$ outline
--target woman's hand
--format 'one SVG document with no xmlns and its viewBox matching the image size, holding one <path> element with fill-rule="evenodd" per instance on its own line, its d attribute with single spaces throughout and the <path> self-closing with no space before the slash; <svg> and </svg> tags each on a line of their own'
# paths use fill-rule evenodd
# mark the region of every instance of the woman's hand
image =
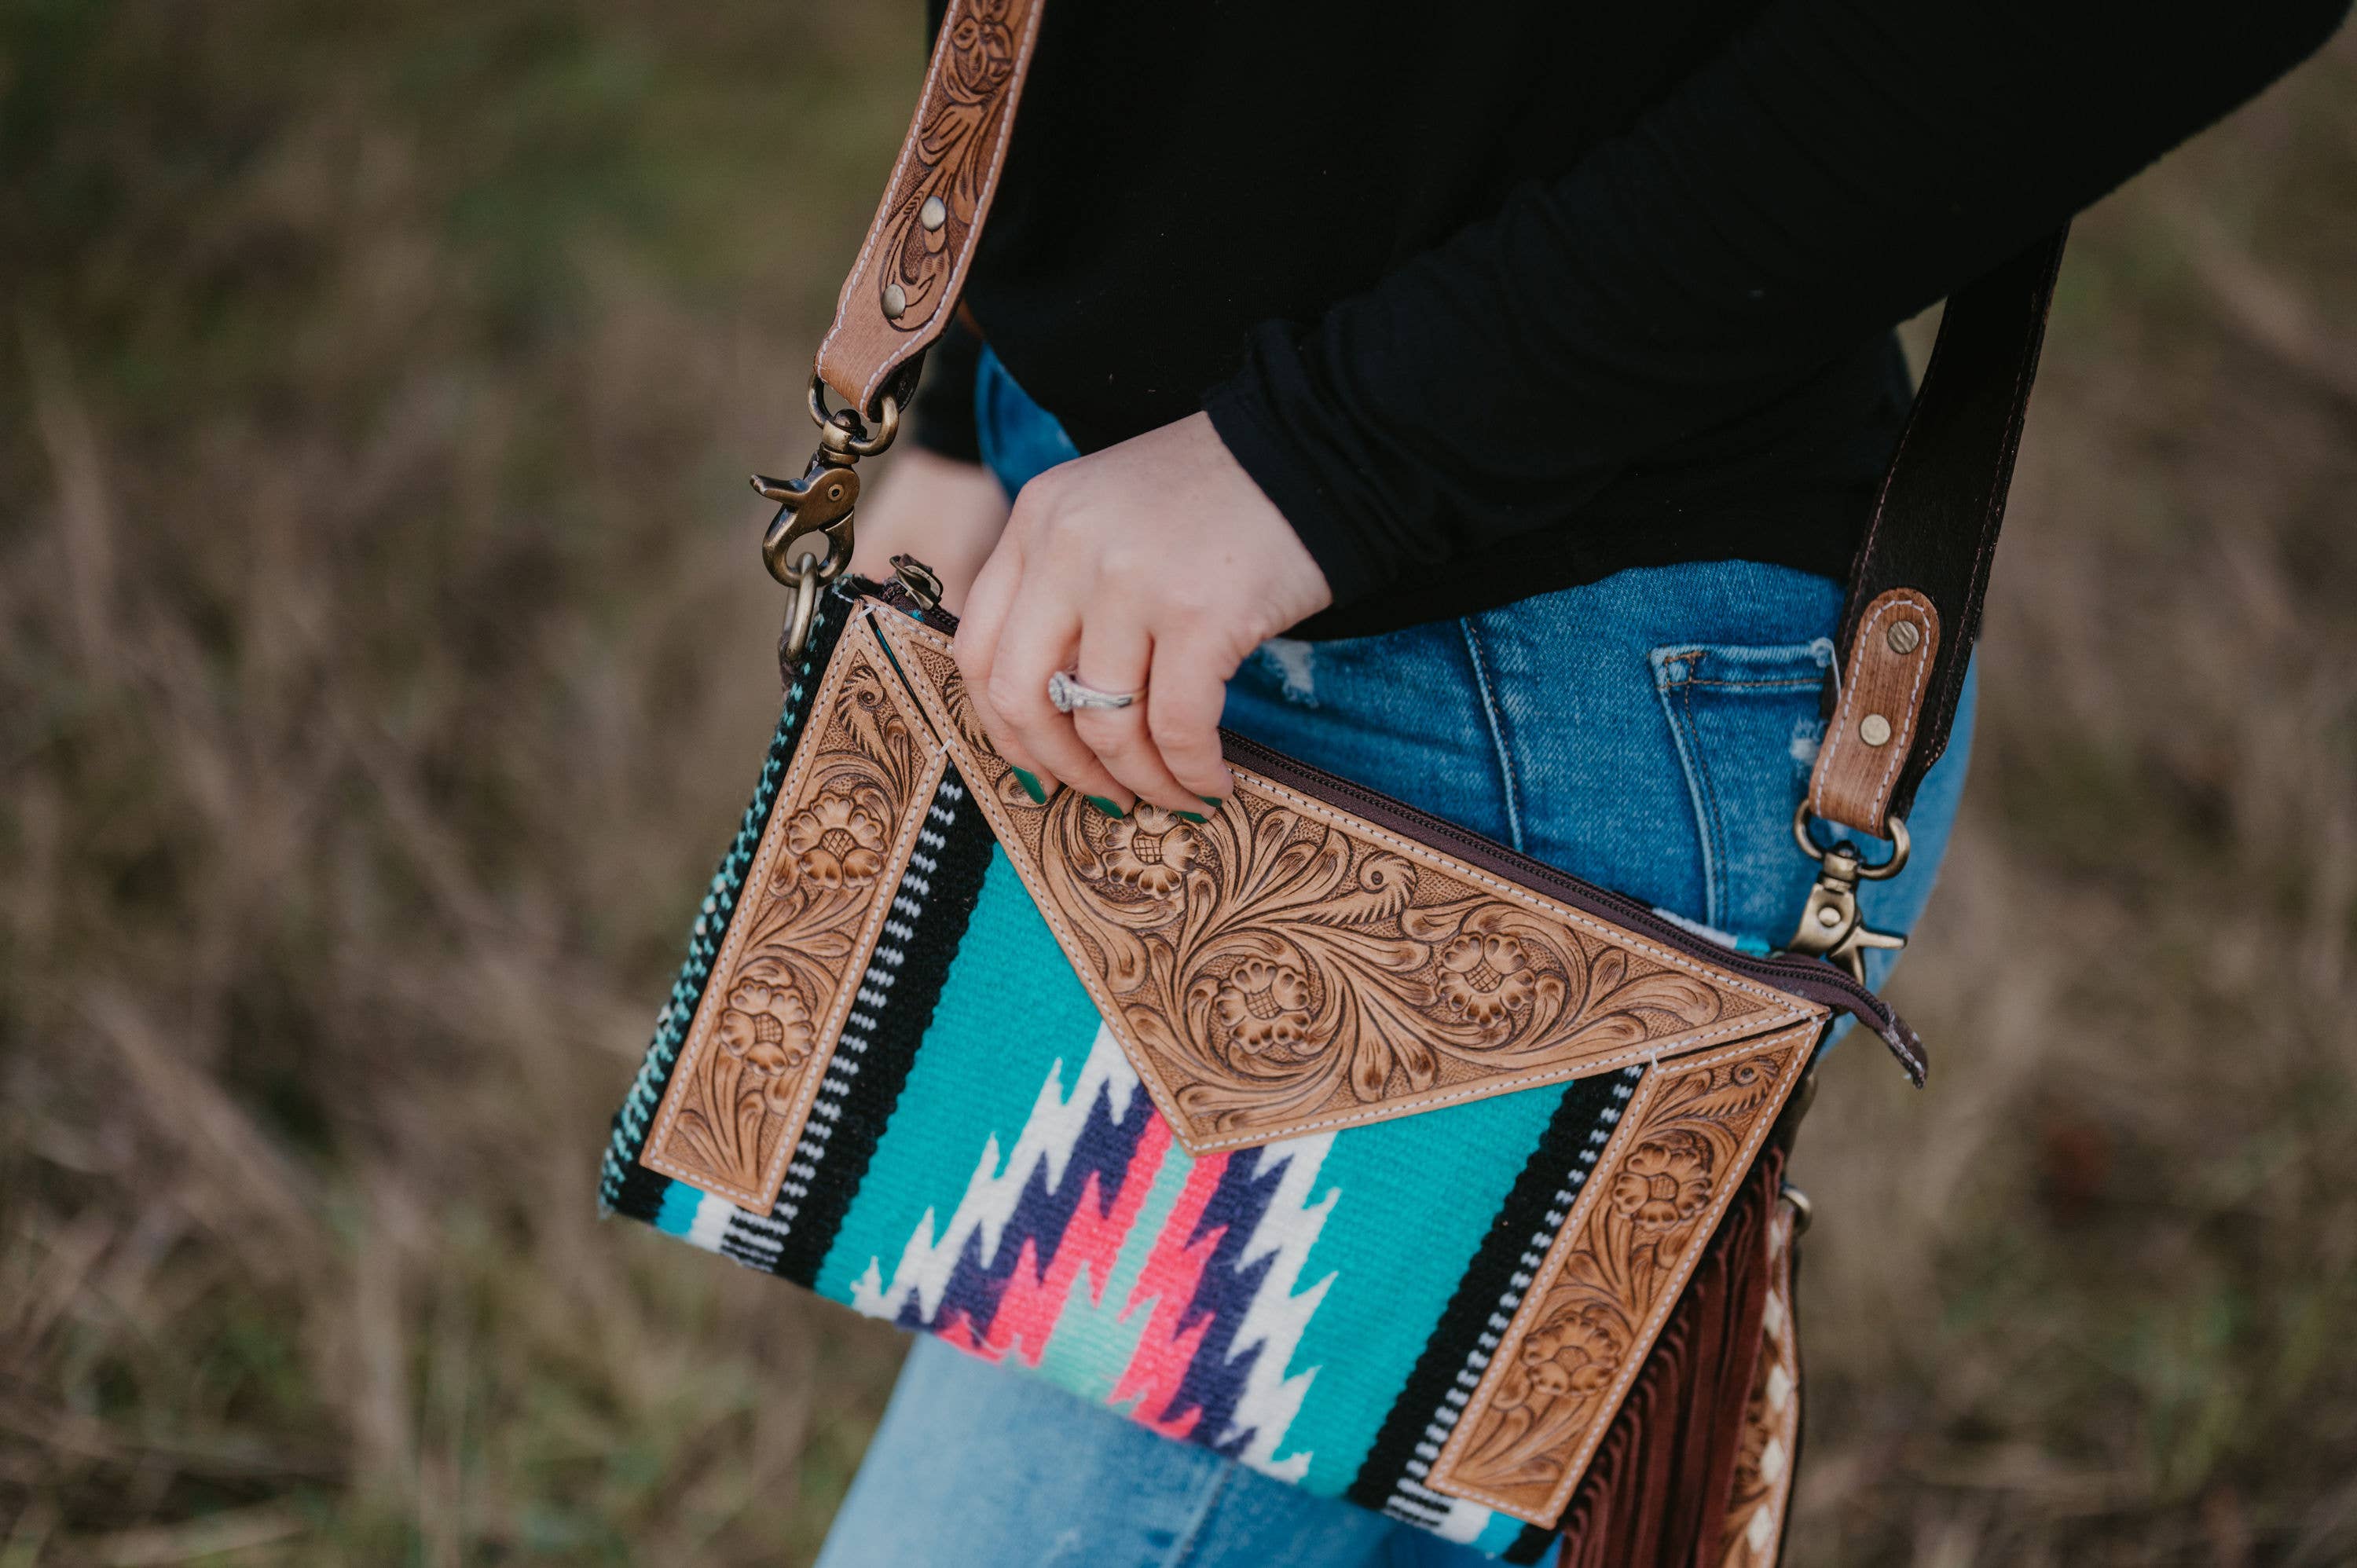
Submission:
<svg viewBox="0 0 2357 1568">
<path fill-rule="evenodd" d="M 966 687 L 992 742 L 1044 792 L 1066 782 L 1118 814 L 1141 799 L 1173 811 L 1191 811 L 1232 788 L 1216 737 L 1226 681 L 1254 648 L 1331 602 L 1324 576 L 1288 523 L 1223 446 L 1206 415 L 1200 413 L 1049 470 L 1025 487 L 966 603 L 955 647 Z M 1047 697 L 1049 676 L 1062 670 L 1099 691 L 1146 693 L 1128 708 L 1058 714 Z"/>
<path fill-rule="evenodd" d="M 852 571 L 878 581 L 891 577 L 891 556 L 906 553 L 933 570 L 943 583 L 943 603 L 953 612 L 964 604 L 975 578 L 1008 521 L 1009 504 L 996 477 L 980 466 L 946 457 L 921 447 L 908 446 L 893 456 L 872 495 L 861 499 L 856 516 Z"/>
</svg>

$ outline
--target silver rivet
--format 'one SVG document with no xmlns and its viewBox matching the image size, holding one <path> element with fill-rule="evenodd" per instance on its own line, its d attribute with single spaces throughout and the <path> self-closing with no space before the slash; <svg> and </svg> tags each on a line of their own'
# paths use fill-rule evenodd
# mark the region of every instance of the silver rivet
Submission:
<svg viewBox="0 0 2357 1568">
<path fill-rule="evenodd" d="M 888 318 L 897 320 L 904 314 L 907 306 L 907 299 L 904 288 L 897 282 L 886 285 L 882 293 L 881 302 L 883 310 Z"/>
<path fill-rule="evenodd" d="M 1859 722 L 1858 736 L 1869 746 L 1881 746 L 1891 738 L 1892 727 L 1887 717 L 1878 714 L 1869 714 Z"/>
<path fill-rule="evenodd" d="M 1819 908 L 1816 918 L 1819 924 L 1824 927 L 1829 929 L 1840 924 L 1843 918 L 1841 911 L 1830 905 Z"/>
<path fill-rule="evenodd" d="M 1894 621 L 1888 630 L 1887 639 L 1889 647 L 1895 653 L 1905 655 L 1912 652 L 1921 642 L 1921 629 L 1916 622 L 1905 619 Z"/>
<path fill-rule="evenodd" d="M 938 195 L 928 197 L 920 206 L 919 220 L 922 228 L 929 231 L 939 231 L 947 221 L 948 210 L 945 204 Z"/>
</svg>

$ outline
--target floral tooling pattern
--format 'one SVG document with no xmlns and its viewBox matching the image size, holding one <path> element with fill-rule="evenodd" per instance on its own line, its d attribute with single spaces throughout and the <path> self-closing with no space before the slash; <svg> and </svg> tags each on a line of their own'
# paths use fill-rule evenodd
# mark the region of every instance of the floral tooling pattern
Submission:
<svg viewBox="0 0 2357 1568">
<path fill-rule="evenodd" d="M 1238 792 L 1200 823 L 1148 805 L 1111 820 L 1068 789 L 1035 804 L 976 725 L 949 650 L 904 618 L 883 611 L 877 620 L 1108 1023 L 1152 1086 L 1180 1140 L 1198 1152 L 1395 1114 L 1573 1076 L 1662 1049 L 1764 1032 L 1804 1015 L 1773 993 L 1731 981 L 1491 880 L 1479 872 L 1242 773 Z"/>
<path fill-rule="evenodd" d="M 650 1167 L 761 1211 L 770 1207 L 850 989 L 866 968 L 881 915 L 946 764 L 862 619 L 846 629 L 815 703 L 786 787 L 776 805 L 642 1159 Z"/>
<path fill-rule="evenodd" d="M 902 290 L 902 310 L 887 317 L 902 332 L 924 328 L 947 301 L 949 278 L 964 235 L 976 220 L 992 163 L 1006 134 L 1012 103 L 1018 38 L 1037 0 L 976 0 L 944 17 L 948 45 L 920 111 L 920 124 L 909 140 L 913 150 L 891 193 L 881 234 L 888 257 L 877 287 Z M 929 229 L 923 221 L 925 203 L 934 198 L 942 202 L 939 222 Z"/>
<path fill-rule="evenodd" d="M 1434 1489 L 1485 1502 L 1534 1523 L 1550 1523 L 1560 1514 L 1592 1448 L 1613 1419 L 1627 1376 L 1634 1373 L 1762 1136 L 1807 1061 L 1813 1032 L 1775 1037 L 1733 1060 L 1702 1058 L 1699 1065 L 1664 1064 L 1647 1074 L 1432 1472 Z"/>
</svg>

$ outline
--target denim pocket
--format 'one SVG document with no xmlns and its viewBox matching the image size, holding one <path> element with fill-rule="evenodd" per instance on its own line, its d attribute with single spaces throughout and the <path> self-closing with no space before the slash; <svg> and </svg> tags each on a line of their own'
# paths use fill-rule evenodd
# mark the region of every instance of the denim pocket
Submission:
<svg viewBox="0 0 2357 1568">
<path fill-rule="evenodd" d="M 1794 805 L 1802 798 L 1824 734 L 1818 697 L 1835 650 L 1829 638 L 1775 647 L 1678 643 L 1654 649 L 1650 655 L 1654 682 L 1686 781 L 1702 852 L 1707 924 L 1735 938 L 1781 944 L 1811 880 L 1811 864 L 1795 850 L 1789 827 Z"/>
</svg>

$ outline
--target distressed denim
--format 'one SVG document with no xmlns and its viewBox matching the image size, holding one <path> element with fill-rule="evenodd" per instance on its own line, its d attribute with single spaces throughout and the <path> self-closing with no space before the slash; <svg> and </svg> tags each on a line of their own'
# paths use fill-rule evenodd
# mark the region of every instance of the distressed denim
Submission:
<svg viewBox="0 0 2357 1568">
<path fill-rule="evenodd" d="M 1843 589 L 1829 580 L 1780 566 L 1725 560 L 1629 571 L 1478 614 L 1360 639 L 1313 643 L 1279 639 L 1260 647 L 1230 682 L 1224 722 L 1235 731 L 1431 811 L 1758 951 L 1789 939 L 1814 875 L 1789 828 L 1824 730 L 1818 709 Z M 918 1343 L 821 1559 L 822 1568 L 998 1568 L 1068 1563 L 1099 1568 L 1468 1568 L 1489 1560 L 1346 1503 L 1315 1497 L 1130 1423 L 1113 1412 L 932 1342 Z M 1928 775 L 1910 818 L 1914 856 L 1900 876 L 1862 888 L 1865 918 L 1879 929 L 1910 931 L 1927 901 L 1958 803 L 1972 731 L 1975 683 L 1968 680 L 1947 755 Z M 1077 455 L 1068 437 L 985 350 L 976 382 L 984 456 L 1012 494 L 1038 472 Z M 1869 952 L 1869 979 L 1879 985 L 1896 954 Z"/>
</svg>

